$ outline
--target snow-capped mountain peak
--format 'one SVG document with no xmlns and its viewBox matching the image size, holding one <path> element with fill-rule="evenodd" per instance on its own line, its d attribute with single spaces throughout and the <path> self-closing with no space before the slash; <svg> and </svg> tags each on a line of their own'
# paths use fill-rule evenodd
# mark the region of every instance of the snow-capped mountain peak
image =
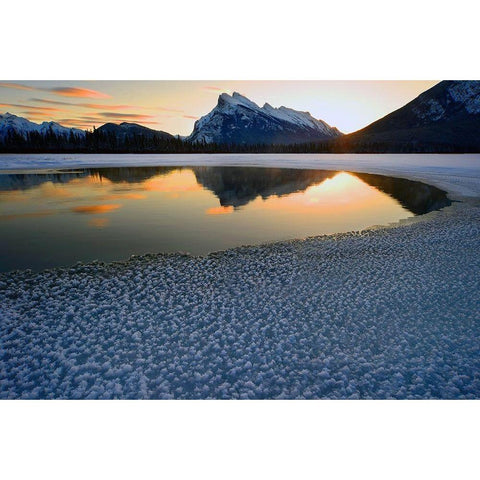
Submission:
<svg viewBox="0 0 480 480">
<path fill-rule="evenodd" d="M 25 118 L 7 112 L 4 114 L 0 114 L 0 139 L 4 139 L 8 137 L 9 133 L 14 133 L 21 136 L 26 139 L 28 133 L 35 132 L 39 133 L 43 135 L 51 131 L 57 135 L 61 135 L 65 136 L 70 135 L 70 132 L 79 137 L 85 137 L 85 132 L 79 129 L 66 127 L 52 121 L 39 124 L 32 122 Z"/>
<path fill-rule="evenodd" d="M 219 97 L 218 104 L 220 106 L 242 106 L 254 109 L 259 109 L 258 105 L 244 96 L 237 92 L 233 92 L 232 96 L 226 93 L 222 93 Z"/>
<path fill-rule="evenodd" d="M 276 108 L 267 103 L 261 107 L 246 97 L 235 91 L 232 95 L 223 92 L 219 97 L 217 105 L 212 111 L 198 120 L 195 124 L 194 129 L 188 140 L 195 142 L 235 143 L 242 144 L 265 143 L 287 144 L 321 140 L 342 135 L 335 127 L 331 127 L 324 121 L 315 119 L 309 112 L 298 111 L 283 106 Z"/>
</svg>

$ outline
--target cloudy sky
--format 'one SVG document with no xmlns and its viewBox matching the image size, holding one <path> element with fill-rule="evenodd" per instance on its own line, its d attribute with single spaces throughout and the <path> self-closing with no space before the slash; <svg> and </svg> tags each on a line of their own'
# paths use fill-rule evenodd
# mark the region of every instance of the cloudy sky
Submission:
<svg viewBox="0 0 480 480">
<path fill-rule="evenodd" d="M 347 133 L 354 131 L 404 105 L 439 81 L 224 81 L 14 81 L 0 81 L 0 112 L 9 112 L 38 122 L 54 120 L 66 126 L 85 128 L 97 127 L 107 122 L 133 122 L 174 134 L 186 135 L 191 133 L 195 120 L 209 112 L 216 104 L 218 95 L 223 92 L 231 93 L 237 91 L 262 106 L 266 101 L 276 108 L 282 105 L 298 110 L 308 111 L 315 117 L 321 119 Z"/>
</svg>

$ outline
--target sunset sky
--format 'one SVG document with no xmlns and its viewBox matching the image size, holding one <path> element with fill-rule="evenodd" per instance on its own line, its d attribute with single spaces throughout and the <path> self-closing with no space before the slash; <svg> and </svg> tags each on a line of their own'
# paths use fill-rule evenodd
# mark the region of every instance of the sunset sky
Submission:
<svg viewBox="0 0 480 480">
<path fill-rule="evenodd" d="M 404 105 L 439 81 L 279 81 L 68 81 L 0 81 L 0 113 L 9 112 L 39 123 L 53 120 L 63 125 L 85 129 L 111 122 L 132 122 L 174 134 L 187 135 L 191 133 L 195 120 L 209 112 L 216 104 L 218 95 L 223 92 L 232 93 L 236 91 L 246 96 L 261 106 L 267 101 L 274 107 L 285 106 L 303 111 L 308 111 L 316 118 L 321 119 L 347 133 L 354 131 Z"/>
</svg>

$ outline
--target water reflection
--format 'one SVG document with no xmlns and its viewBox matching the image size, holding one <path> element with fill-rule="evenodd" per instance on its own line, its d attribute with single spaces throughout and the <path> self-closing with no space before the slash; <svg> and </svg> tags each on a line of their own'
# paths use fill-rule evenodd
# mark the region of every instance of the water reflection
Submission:
<svg viewBox="0 0 480 480">
<path fill-rule="evenodd" d="M 108 225 L 109 221 L 109 219 L 107 218 L 94 218 L 90 220 L 89 219 L 88 225 L 99 228 L 102 228 Z"/>
<path fill-rule="evenodd" d="M 245 205 L 254 200 L 259 196 L 264 200 L 274 195 L 278 196 L 287 195 L 294 192 L 302 191 L 313 184 L 320 183 L 338 172 L 270 168 L 266 169 L 225 167 L 197 167 L 192 169 L 199 184 L 213 192 L 219 200 L 221 206 L 232 206 L 236 208 Z"/>
<path fill-rule="evenodd" d="M 341 172 L 333 171 L 245 167 L 124 167 L 118 168 L 87 169 L 71 171 L 21 174 L 0 174 L 0 192 L 26 190 L 43 185 L 42 197 L 68 197 L 72 195 L 71 190 L 59 188 L 57 184 L 83 185 L 96 184 L 103 186 L 108 183 L 120 186 L 119 193 L 106 194 L 102 199 L 106 200 L 129 199 L 146 199 L 145 193 L 124 193 L 129 189 L 129 185 L 135 185 L 136 189 L 147 191 L 178 192 L 199 190 L 203 187 L 213 192 L 217 197 L 221 206 L 242 207 L 260 196 L 263 200 L 274 195 L 280 196 L 306 190 L 309 186 L 329 180 Z M 450 202 L 443 191 L 435 187 L 411 180 L 364 173 L 351 173 L 357 178 L 394 198 L 402 205 L 416 215 L 422 214 L 448 206 Z M 182 175 L 171 176 L 172 172 L 182 172 Z M 15 195 L 11 195 L 10 199 L 14 201 Z"/>
<path fill-rule="evenodd" d="M 88 205 L 72 207 L 72 211 L 77 213 L 90 214 L 95 214 L 106 213 L 119 208 L 123 205 L 119 204 L 100 204 L 98 205 Z"/>
<path fill-rule="evenodd" d="M 371 174 L 359 173 L 355 173 L 355 176 L 363 181 L 398 200 L 402 205 L 416 215 L 420 215 L 449 206 L 451 202 L 447 197 L 445 192 L 437 188 L 420 182 L 416 182 L 405 179 Z"/>
<path fill-rule="evenodd" d="M 450 203 L 444 192 L 422 183 L 376 175 L 331 171 L 261 168 L 214 167 L 143 167 L 139 168 L 111 168 L 7 174 L 0 175 L 1 271 L 16 268 L 41 268 L 97 259 L 109 261 L 123 259 L 134 253 L 185 251 L 198 254 L 240 245 L 361 229 L 374 224 L 383 224 L 444 207 Z"/>
</svg>

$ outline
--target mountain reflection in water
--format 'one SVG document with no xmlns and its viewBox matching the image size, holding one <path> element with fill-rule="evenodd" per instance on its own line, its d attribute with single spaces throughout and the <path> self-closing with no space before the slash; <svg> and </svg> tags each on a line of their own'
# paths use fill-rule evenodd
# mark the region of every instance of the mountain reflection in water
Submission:
<svg viewBox="0 0 480 480">
<path fill-rule="evenodd" d="M 37 269 L 96 259 L 108 261 L 124 259 L 133 254 L 185 251 L 200 254 L 241 245 L 362 229 L 371 225 L 388 223 L 448 206 L 450 202 L 443 191 L 423 183 L 378 175 L 318 170 L 241 167 L 124 167 L 61 171 L 0 174 L 0 221 L 2 225 L 0 270 L 19 268 Z"/>
<path fill-rule="evenodd" d="M 279 196 L 306 190 L 310 186 L 321 182 L 338 174 L 339 171 L 250 167 L 123 167 L 115 168 L 88 169 L 50 173 L 18 174 L 0 175 L 0 191 L 29 189 L 47 182 L 58 183 L 67 183 L 74 179 L 92 177 L 99 180 L 106 179 L 113 183 L 142 183 L 154 177 L 167 175 L 174 171 L 189 170 L 194 173 L 198 184 L 211 191 L 218 197 L 221 206 L 232 206 L 236 208 L 247 204 L 259 196 L 264 199 L 274 195 Z M 435 187 L 420 182 L 388 176 L 354 172 L 350 174 L 394 198 L 403 206 L 416 215 L 420 215 L 443 208 L 451 204 L 445 192 Z"/>
</svg>

